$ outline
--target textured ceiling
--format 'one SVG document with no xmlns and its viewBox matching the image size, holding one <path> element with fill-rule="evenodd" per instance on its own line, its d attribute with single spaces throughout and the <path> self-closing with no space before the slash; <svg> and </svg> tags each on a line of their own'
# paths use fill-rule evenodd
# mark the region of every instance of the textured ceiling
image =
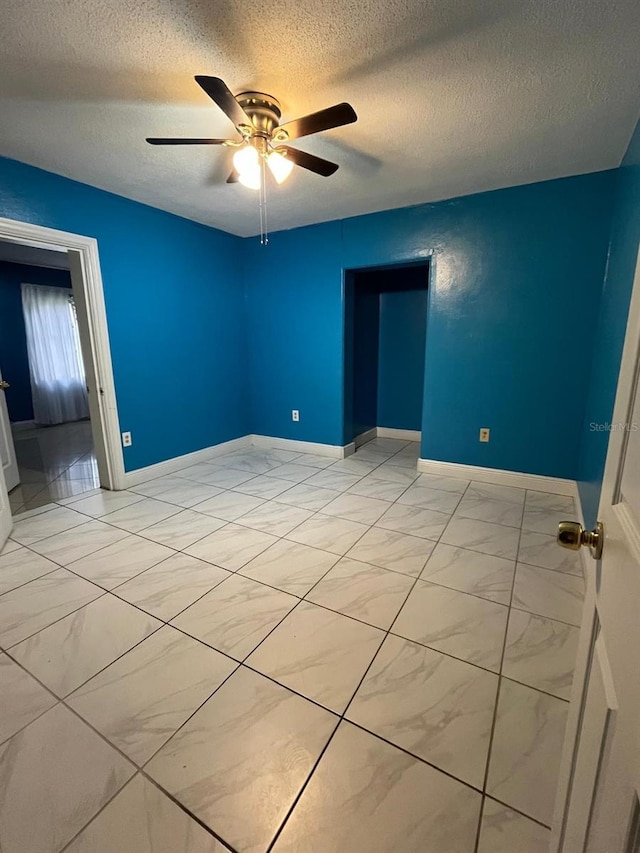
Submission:
<svg viewBox="0 0 640 853">
<path fill-rule="evenodd" d="M 337 175 L 325 179 L 296 168 L 285 186 L 269 190 L 269 217 L 271 230 L 618 166 L 638 116 L 640 67 L 640 3 L 636 0 L 286 0 L 249 3 L 243 0 L 20 0 L 3 0 L 0 57 L 0 153 L 244 236 L 258 232 L 257 196 L 240 185 L 225 185 L 231 151 L 212 147 L 150 148 L 145 136 L 228 136 L 232 125 L 192 80 L 195 73 L 221 76 L 235 92 L 252 88 L 273 93 L 283 103 L 283 121 L 347 99 L 359 113 L 359 123 L 298 142 L 300 147 L 341 163 Z"/>
</svg>

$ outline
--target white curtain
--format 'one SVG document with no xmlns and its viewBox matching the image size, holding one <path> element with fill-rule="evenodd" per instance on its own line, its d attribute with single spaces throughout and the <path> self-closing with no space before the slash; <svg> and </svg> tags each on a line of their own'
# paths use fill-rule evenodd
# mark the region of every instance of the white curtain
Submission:
<svg viewBox="0 0 640 853">
<path fill-rule="evenodd" d="M 49 425 L 78 420 L 89 417 L 86 383 L 75 310 L 70 289 L 22 283 L 21 287 L 33 400 L 34 418 L 37 423 Z"/>
</svg>

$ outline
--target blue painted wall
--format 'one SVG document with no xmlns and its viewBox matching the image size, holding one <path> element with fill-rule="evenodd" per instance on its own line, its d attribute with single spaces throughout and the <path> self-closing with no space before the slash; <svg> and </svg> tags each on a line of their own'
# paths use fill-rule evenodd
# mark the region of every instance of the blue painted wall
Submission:
<svg viewBox="0 0 640 853">
<path fill-rule="evenodd" d="M 380 291 L 380 323 L 378 377 L 378 401 L 377 426 L 421 431 L 422 425 L 423 395 L 428 291 L 425 287 L 418 289 Z M 421 276 L 426 284 L 426 270 L 421 270 Z"/>
<path fill-rule="evenodd" d="M 581 435 L 580 464 L 578 475 L 581 501 L 587 525 L 591 527 L 596 520 L 608 443 L 608 433 L 591 429 L 591 424 L 604 424 L 611 421 L 626 327 L 627 317 L 640 241 L 640 121 L 632 138 L 621 168 L 615 172 L 615 193 L 609 257 L 600 305 L 598 326 L 596 334 L 588 402 Z"/>
<path fill-rule="evenodd" d="M 10 421 L 15 422 L 34 419 L 24 316 L 22 307 L 21 282 L 71 288 L 70 273 L 65 270 L 50 269 L 8 262 L 0 262 L 0 368 L 3 378 L 10 383 L 10 388 L 5 392 Z"/>
<path fill-rule="evenodd" d="M 126 470 L 132 470 L 246 434 L 249 426 L 246 386 L 246 345 L 242 279 L 237 275 L 241 243 L 238 238 L 126 199 L 5 158 L 0 158 L 0 215 L 98 238 L 121 430 L 131 430 L 134 444 L 124 450 Z"/>
<path fill-rule="evenodd" d="M 578 437 L 583 424 L 593 337 L 606 258 L 614 173 L 608 172 L 541 183 L 364 216 L 273 234 L 266 248 L 253 238 L 245 241 L 246 274 L 248 282 L 248 330 L 253 432 L 332 444 L 343 443 L 343 270 L 433 260 L 427 335 L 421 454 L 426 458 L 572 478 L 578 472 Z M 478 442 L 479 427 L 491 427 L 493 439 L 487 445 Z M 291 423 L 290 408 L 300 408 L 300 423 Z"/>
</svg>

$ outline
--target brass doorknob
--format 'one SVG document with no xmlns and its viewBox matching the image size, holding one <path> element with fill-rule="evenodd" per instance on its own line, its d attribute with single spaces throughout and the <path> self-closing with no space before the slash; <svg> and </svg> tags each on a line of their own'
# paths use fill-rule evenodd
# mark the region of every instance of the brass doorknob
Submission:
<svg viewBox="0 0 640 853">
<path fill-rule="evenodd" d="M 0 380 L 0 389 L 2 390 L 6 390 L 10 387 L 10 383 L 7 382 L 3 380 Z"/>
<path fill-rule="evenodd" d="M 557 542 L 560 546 L 572 550 L 577 551 L 583 546 L 589 547 L 592 557 L 597 560 L 601 559 L 604 537 L 604 531 L 603 524 L 599 521 L 597 522 L 594 530 L 590 531 L 585 530 L 579 522 L 573 521 L 563 521 L 558 524 Z"/>
</svg>

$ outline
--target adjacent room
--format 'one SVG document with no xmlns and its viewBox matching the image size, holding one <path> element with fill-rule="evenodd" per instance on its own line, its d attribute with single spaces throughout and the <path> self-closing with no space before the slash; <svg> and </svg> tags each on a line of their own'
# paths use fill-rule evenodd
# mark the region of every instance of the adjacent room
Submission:
<svg viewBox="0 0 640 853">
<path fill-rule="evenodd" d="M 90 419 L 85 371 L 82 357 L 77 315 L 67 254 L 0 241 L 0 291 L 2 302 L 0 314 L 0 378 L 4 391 L 0 406 L 3 459 L 10 461 L 4 471 L 12 512 L 16 514 L 94 489 L 99 483 Z"/>
<path fill-rule="evenodd" d="M 135 7 L 120 0 L 25 0 L 4 8 L 0 86 L 0 850 L 15 853 L 640 853 L 640 433 L 640 7 L 635 0 L 511 0 L 338 4 L 151 1 Z"/>
</svg>

